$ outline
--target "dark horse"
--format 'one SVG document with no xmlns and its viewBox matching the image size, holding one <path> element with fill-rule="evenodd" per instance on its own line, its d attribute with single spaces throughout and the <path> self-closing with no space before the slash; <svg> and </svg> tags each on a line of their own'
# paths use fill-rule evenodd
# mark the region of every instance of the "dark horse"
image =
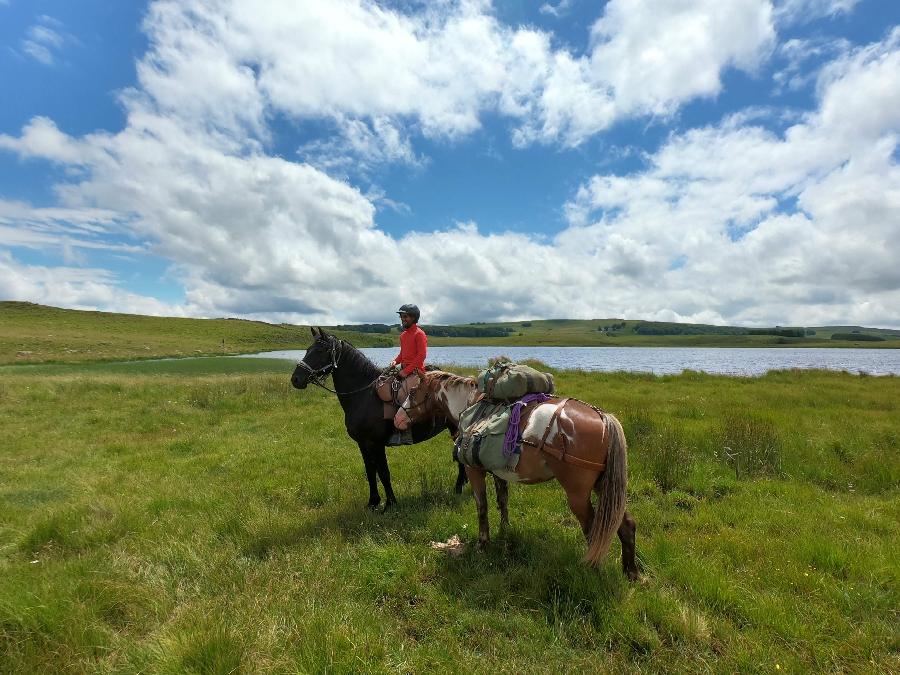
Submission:
<svg viewBox="0 0 900 675">
<path fill-rule="evenodd" d="M 335 393 L 343 409 L 347 433 L 358 445 L 364 462 L 370 493 L 368 504 L 373 509 L 382 501 L 377 487 L 376 472 L 385 490 L 386 508 L 397 503 L 392 487 L 385 449 L 387 441 L 394 430 L 393 421 L 384 419 L 383 403 L 376 393 L 374 385 L 381 372 L 366 356 L 347 342 L 316 328 L 311 328 L 315 341 L 307 350 L 303 360 L 298 363 L 291 377 L 292 386 L 303 390 L 310 383 L 326 388 L 322 380 L 331 373 Z M 456 424 L 439 416 L 412 426 L 413 441 L 417 443 L 428 439 L 447 429 L 456 434 Z M 459 465 L 455 492 L 460 493 L 467 479 L 463 467 Z"/>
</svg>

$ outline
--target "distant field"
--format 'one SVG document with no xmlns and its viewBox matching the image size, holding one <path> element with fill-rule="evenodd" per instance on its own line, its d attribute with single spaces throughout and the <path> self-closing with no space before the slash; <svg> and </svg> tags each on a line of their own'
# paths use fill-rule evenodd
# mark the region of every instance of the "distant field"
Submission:
<svg viewBox="0 0 900 675">
<path fill-rule="evenodd" d="M 538 320 L 523 322 L 482 324 L 486 327 L 506 327 L 512 330 L 505 338 L 455 338 L 429 337 L 429 344 L 437 346 L 475 344 L 482 345 L 541 346 L 574 346 L 715 347 L 837 347 L 900 348 L 900 331 L 857 327 L 810 327 L 816 334 L 800 338 L 771 335 L 729 335 L 713 334 L 681 335 L 642 335 L 634 333 L 634 327 L 647 322 L 609 319 L 605 320 Z M 864 337 L 857 340 L 831 340 L 831 334 L 851 334 L 857 330 Z M 689 324 L 670 324 L 672 330 L 696 328 L 703 329 Z M 625 324 L 614 330 L 603 332 L 598 327 Z M 867 335 L 884 339 L 877 341 L 863 340 Z M 718 327 L 705 327 L 713 331 Z"/>
<path fill-rule="evenodd" d="M 168 357 L 206 356 L 306 348 L 311 340 L 308 327 L 231 319 L 185 319 L 67 310 L 25 303 L 0 302 L 0 364 L 25 363 L 113 361 Z M 506 329 L 505 337 L 429 337 L 431 346 L 461 345 L 560 346 L 627 346 L 838 347 L 900 348 L 900 331 L 844 326 L 810 328 L 816 335 L 799 338 L 770 335 L 641 335 L 634 332 L 635 327 L 646 331 L 648 322 L 608 319 L 604 320 L 557 320 L 467 325 L 461 329 L 483 328 Z M 331 330 L 358 347 L 398 345 L 398 335 L 396 327 L 390 334 L 368 333 L 352 330 Z M 686 324 L 666 324 L 664 330 L 723 330 L 719 327 Z M 854 330 L 861 336 L 858 340 L 831 340 L 832 333 L 852 335 Z"/>
<path fill-rule="evenodd" d="M 22 363 L 104 361 L 249 353 L 281 349 L 305 349 L 311 341 L 310 328 L 231 319 L 187 319 L 66 310 L 25 303 L 0 303 L 0 363 Z M 360 346 L 390 345 L 396 343 L 396 338 L 340 333 Z"/>
<path fill-rule="evenodd" d="M 699 672 L 900 672 L 900 378 L 811 371 L 774 373 L 755 379 L 692 374 L 665 376 L 557 372 L 560 391 L 603 406 L 622 419 L 630 445 L 629 507 L 637 520 L 642 582 L 630 585 L 618 570 L 619 545 L 599 571 L 583 567 L 581 535 L 557 484 L 511 488 L 511 531 L 499 535 L 493 504 L 494 544 L 483 554 L 470 547 L 457 559 L 429 547 L 455 534 L 471 545 L 478 525 L 471 493 L 455 498 L 447 435 L 418 446 L 388 450 L 400 507 L 386 514 L 365 511 L 367 491 L 359 452 L 344 433 L 341 411 L 333 396 L 317 389 L 296 392 L 289 383 L 290 364 L 239 359 L 208 359 L 208 374 L 189 373 L 190 361 L 0 369 L 0 672 Z M 217 367 L 272 371 L 211 374 Z"/>
</svg>

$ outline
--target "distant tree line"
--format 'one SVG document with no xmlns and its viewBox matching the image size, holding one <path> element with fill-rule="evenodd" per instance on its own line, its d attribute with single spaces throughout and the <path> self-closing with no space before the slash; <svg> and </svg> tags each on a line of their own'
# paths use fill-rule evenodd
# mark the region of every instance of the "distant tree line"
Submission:
<svg viewBox="0 0 900 675">
<path fill-rule="evenodd" d="M 514 329 L 507 327 L 499 327 L 479 325 L 470 325 L 468 326 L 421 326 L 427 335 L 438 337 L 505 337 L 510 333 L 514 332 Z"/>
<path fill-rule="evenodd" d="M 807 334 L 807 329 L 800 327 L 777 327 L 773 328 L 749 329 L 748 334 L 753 335 L 772 335 L 782 337 L 805 337 Z"/>
<path fill-rule="evenodd" d="M 671 323 L 661 322 L 642 322 L 635 325 L 632 330 L 635 334 L 643 335 L 744 335 L 748 332 L 746 328 L 697 324 L 697 325 Z"/>
<path fill-rule="evenodd" d="M 355 324 L 353 325 L 339 325 L 335 328 L 339 330 L 350 331 L 365 333 L 378 333 L 382 334 L 391 332 L 391 326 L 383 324 Z"/>
<path fill-rule="evenodd" d="M 615 323 L 607 325 L 599 325 L 597 328 L 598 331 L 609 332 L 625 328 L 627 322 L 623 322 L 619 323 Z"/>
<path fill-rule="evenodd" d="M 884 337 L 874 335 L 859 333 L 834 333 L 830 336 L 832 340 L 868 341 L 885 341 Z"/>
</svg>

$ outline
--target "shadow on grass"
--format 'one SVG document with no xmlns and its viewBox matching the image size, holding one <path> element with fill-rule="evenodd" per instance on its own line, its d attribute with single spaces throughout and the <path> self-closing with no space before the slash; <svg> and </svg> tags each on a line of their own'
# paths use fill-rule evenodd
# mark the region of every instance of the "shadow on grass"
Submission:
<svg viewBox="0 0 900 675">
<path fill-rule="evenodd" d="M 397 506 L 385 512 L 367 510 L 362 503 L 346 501 L 331 502 L 301 516 L 285 512 L 256 519 L 231 518 L 216 528 L 220 535 L 232 539 L 244 556 L 261 561 L 322 540 L 337 539 L 345 545 L 339 560 L 333 561 L 337 575 L 358 581 L 357 590 L 374 603 L 406 614 L 422 595 L 437 592 L 451 602 L 479 610 L 501 611 L 505 608 L 542 614 L 548 623 L 587 623 L 598 629 L 609 620 L 610 610 L 621 602 L 631 588 L 620 569 L 621 547 L 615 543 L 609 557 L 597 568 L 588 567 L 582 560 L 586 546 L 573 524 L 556 516 L 539 521 L 525 517 L 520 528 L 514 523 L 507 531 L 500 531 L 496 512 L 492 504 L 492 541 L 483 552 L 476 547 L 476 533 L 461 534 L 466 548 L 458 557 L 430 549 L 430 540 L 443 538 L 438 532 L 447 528 L 435 525 L 435 514 L 476 508 L 469 489 L 456 496 L 448 484 L 440 490 L 427 476 L 422 478 L 420 494 L 402 498 Z"/>
</svg>

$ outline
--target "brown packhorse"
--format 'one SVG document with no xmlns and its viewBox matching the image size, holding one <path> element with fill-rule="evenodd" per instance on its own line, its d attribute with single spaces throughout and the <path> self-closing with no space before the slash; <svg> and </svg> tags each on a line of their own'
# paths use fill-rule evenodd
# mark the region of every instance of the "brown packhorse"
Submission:
<svg viewBox="0 0 900 675">
<path fill-rule="evenodd" d="M 498 504 L 501 514 L 501 529 L 508 525 L 508 481 L 535 484 L 556 478 L 565 491 L 570 509 L 578 519 L 587 542 L 586 562 L 596 566 L 609 550 L 613 536 L 616 532 L 621 540 L 623 571 L 631 581 L 639 578 L 635 557 L 635 521 L 626 510 L 627 448 L 621 424 L 613 415 L 576 399 L 551 397 L 548 401 L 529 404 L 522 410 L 519 431 L 523 440 L 519 462 L 514 471 L 495 471 Z M 425 373 L 419 386 L 410 393 L 400 412 L 412 423 L 421 422 L 433 416 L 443 416 L 458 424 L 462 412 L 480 397 L 475 380 L 441 371 Z M 479 520 L 479 545 L 483 547 L 489 542 L 485 469 L 466 465 L 465 469 L 473 489 Z M 591 491 L 598 494 L 596 507 L 592 506 Z"/>
</svg>

